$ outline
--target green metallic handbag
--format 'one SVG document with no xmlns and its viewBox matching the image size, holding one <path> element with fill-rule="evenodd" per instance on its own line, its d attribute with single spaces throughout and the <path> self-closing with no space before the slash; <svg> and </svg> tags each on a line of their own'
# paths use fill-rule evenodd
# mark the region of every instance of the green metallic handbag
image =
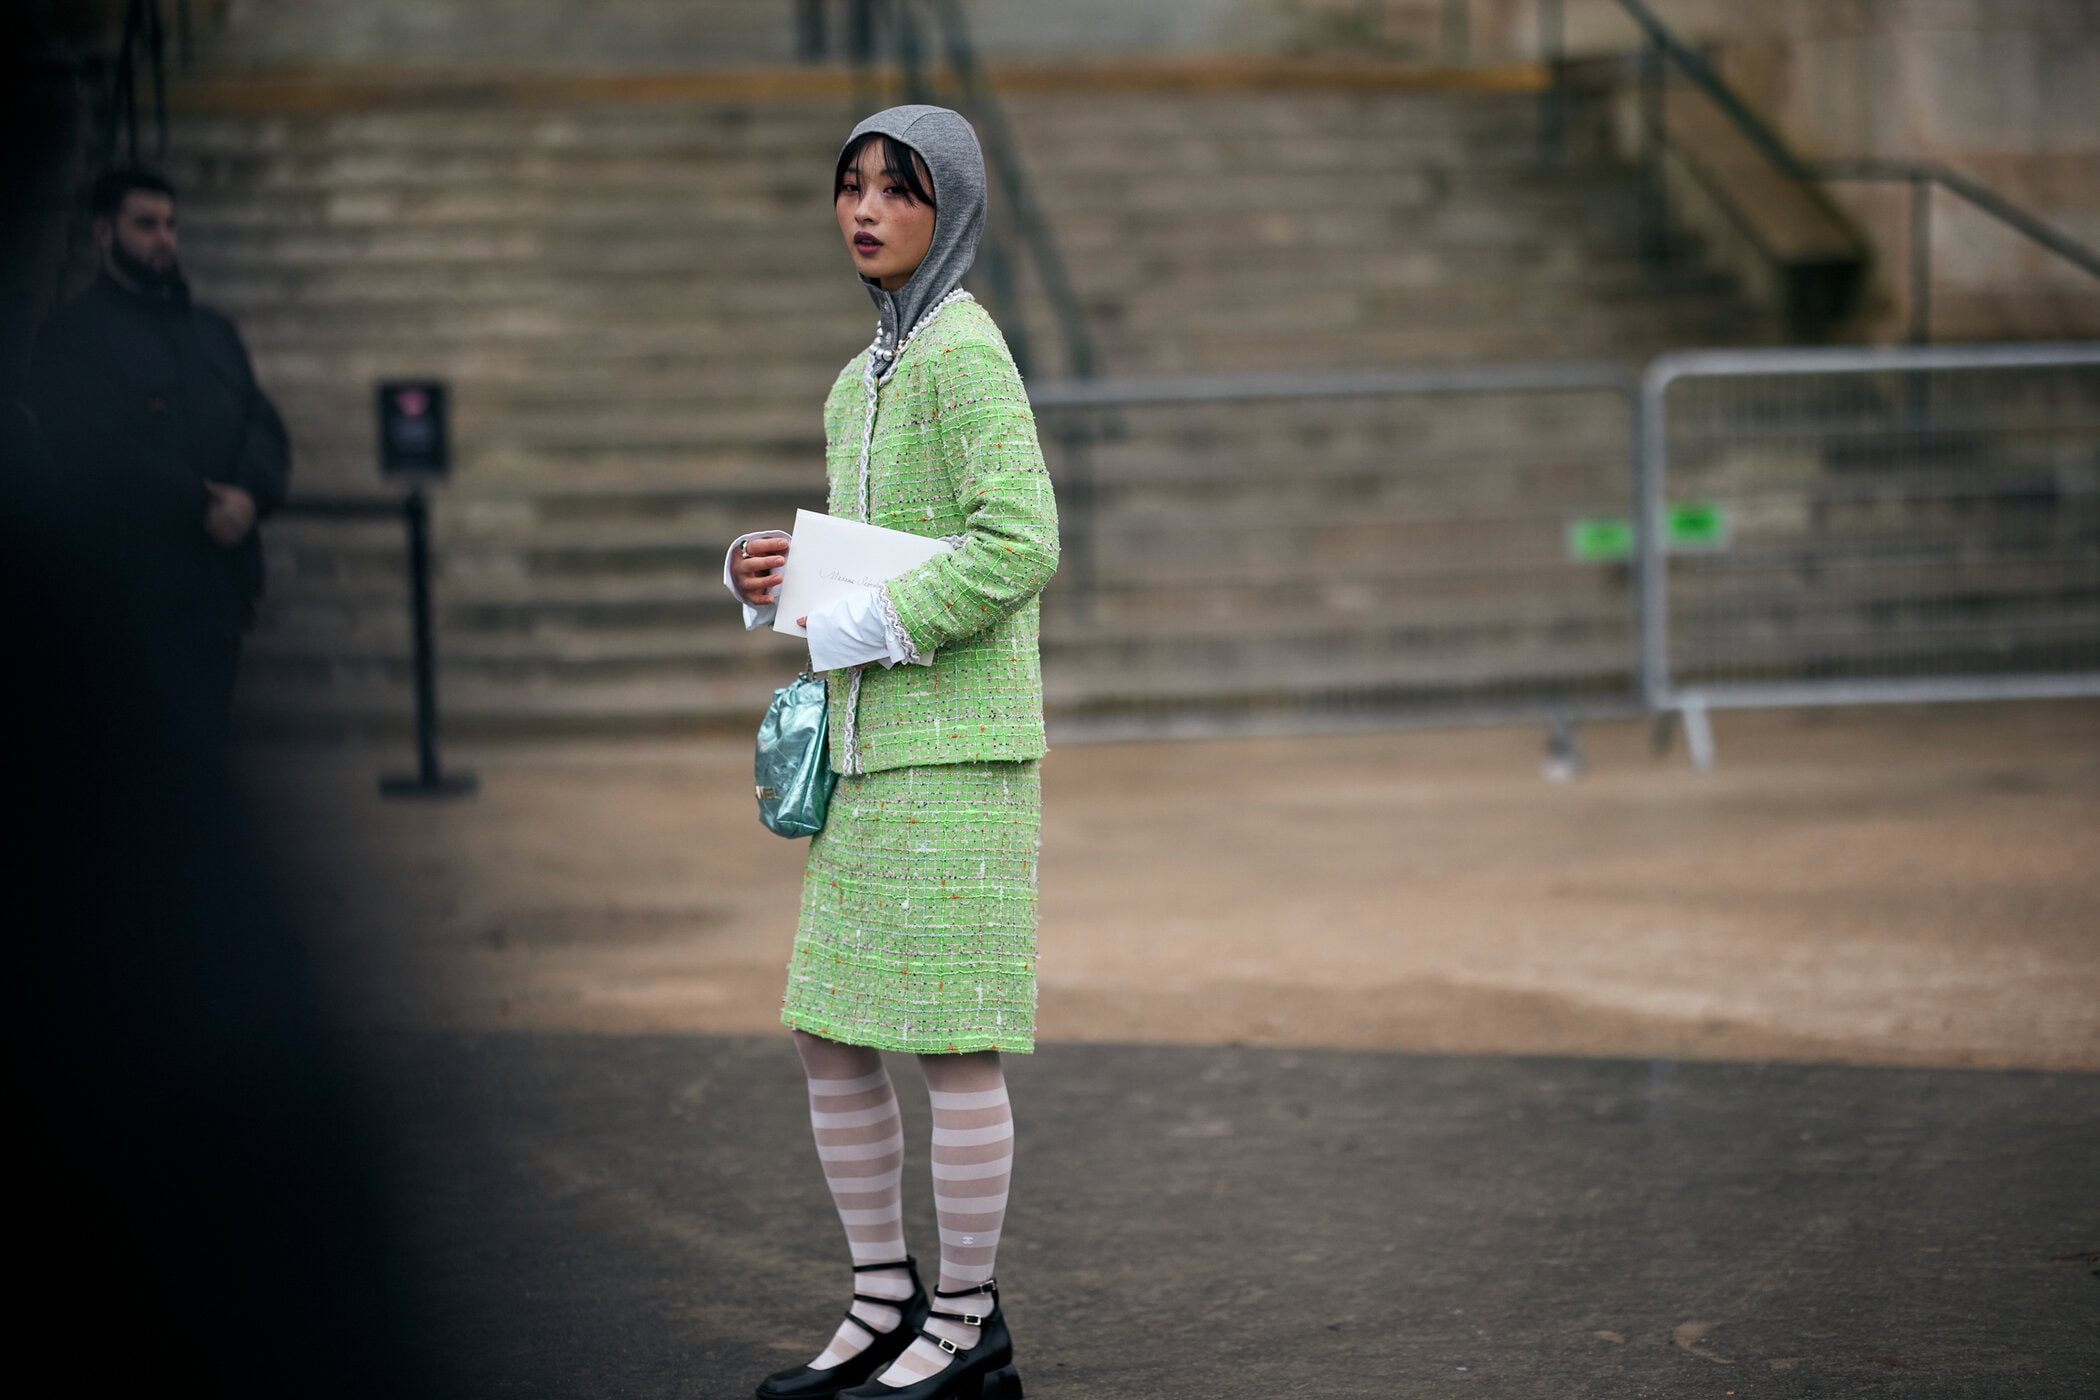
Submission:
<svg viewBox="0 0 2100 1400">
<path fill-rule="evenodd" d="M 823 829 L 829 801 L 838 780 L 828 758 L 828 703 L 826 682 L 806 671 L 791 684 L 776 690 L 759 728 L 754 759 L 754 776 L 760 821 L 770 830 L 789 839 L 813 835 Z"/>
</svg>

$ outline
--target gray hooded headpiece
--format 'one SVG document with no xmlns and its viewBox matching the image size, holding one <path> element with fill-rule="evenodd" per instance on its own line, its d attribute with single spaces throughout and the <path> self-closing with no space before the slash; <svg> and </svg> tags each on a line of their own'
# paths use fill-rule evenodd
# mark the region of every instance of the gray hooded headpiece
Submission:
<svg viewBox="0 0 2100 1400">
<path fill-rule="evenodd" d="M 983 232 L 987 198 L 986 176 L 980 147 L 971 123 L 951 109 L 915 103 L 886 109 L 859 122 L 840 153 L 869 132 L 896 138 L 920 154 L 931 177 L 937 217 L 927 256 L 903 288 L 891 293 L 862 278 L 880 313 L 880 343 L 893 349 L 931 307 L 957 288 L 972 265 Z"/>
</svg>

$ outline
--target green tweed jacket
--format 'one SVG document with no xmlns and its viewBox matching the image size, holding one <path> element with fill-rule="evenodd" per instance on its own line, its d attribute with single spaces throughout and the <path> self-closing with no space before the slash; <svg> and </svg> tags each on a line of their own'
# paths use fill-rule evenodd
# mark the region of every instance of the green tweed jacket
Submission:
<svg viewBox="0 0 2100 1400">
<path fill-rule="evenodd" d="M 1045 753 L 1037 596 L 1056 570 L 1059 554 L 1056 509 L 1030 406 L 1006 343 L 985 309 L 967 299 L 945 307 L 910 340 L 894 373 L 880 389 L 868 469 L 871 523 L 928 537 L 960 538 L 961 545 L 888 583 L 888 612 L 930 664 L 864 668 L 853 725 L 841 723 L 851 696 L 851 671 L 832 672 L 829 681 L 833 767 L 847 775 L 915 765 L 1038 758 Z M 859 520 L 859 459 L 867 407 L 864 352 L 844 368 L 827 399 L 825 414 L 830 513 Z"/>
</svg>

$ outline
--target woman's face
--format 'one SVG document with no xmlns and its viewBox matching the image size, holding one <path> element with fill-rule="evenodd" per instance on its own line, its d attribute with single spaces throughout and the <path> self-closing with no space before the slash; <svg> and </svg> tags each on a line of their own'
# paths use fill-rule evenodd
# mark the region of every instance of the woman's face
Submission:
<svg viewBox="0 0 2100 1400">
<path fill-rule="evenodd" d="M 857 165 L 844 173 L 836 200 L 836 215 L 857 271 L 887 292 L 904 287 L 929 251 L 936 221 L 936 209 L 914 198 L 899 173 L 884 171 L 885 142 L 879 138 L 865 143 L 857 154 Z M 921 163 L 918 171 L 922 186 L 931 190 L 931 181 Z"/>
</svg>

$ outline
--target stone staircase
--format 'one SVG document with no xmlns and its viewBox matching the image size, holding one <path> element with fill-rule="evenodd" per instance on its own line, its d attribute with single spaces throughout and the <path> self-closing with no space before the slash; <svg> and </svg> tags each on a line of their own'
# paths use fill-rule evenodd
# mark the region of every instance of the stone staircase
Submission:
<svg viewBox="0 0 2100 1400">
<path fill-rule="evenodd" d="M 295 435 L 302 493 L 375 493 L 370 385 L 381 377 L 441 376 L 453 385 L 456 476 L 436 496 L 438 626 L 449 733 L 630 732 L 747 725 L 800 652 L 784 638 L 744 636 L 718 574 L 727 539 L 822 504 L 820 402 L 838 367 L 865 343 L 873 317 L 835 245 L 826 175 L 857 109 L 842 95 L 494 104 L 469 92 L 297 112 L 223 98 L 187 102 L 174 131 L 188 261 L 201 295 L 234 315 Z M 1090 578 L 1061 578 L 1046 603 L 1046 673 L 1055 723 L 1113 725 L 1120 716 L 1349 704 L 1405 708 L 1610 692 L 1625 684 L 1630 642 L 1624 570 L 1567 561 L 1562 537 L 1572 517 L 1627 514 L 1626 415 L 1612 398 L 1508 396 L 1128 409 L 1092 422 L 1083 444 L 1095 483 Z M 1696 263 L 1657 275 L 1634 260 L 1632 176 L 1605 155 L 1601 113 L 1583 114 L 1565 166 L 1536 161 L 1529 98 L 1468 91 L 1158 93 L 1036 93 L 1007 102 L 1024 160 L 1077 283 L 1106 373 L 1258 372 L 1521 360 L 1640 360 L 1668 346 L 1765 341 L 1772 323 Z M 271 592 L 244 679 L 244 709 L 260 726 L 383 732 L 408 722 L 409 654 L 398 526 L 284 518 L 270 528 Z M 1040 295 L 1026 292 L 1015 315 L 1031 331 L 1037 381 L 1056 377 L 1060 349 Z M 1054 472 L 1077 472 L 1063 419 L 1044 417 Z"/>
</svg>

